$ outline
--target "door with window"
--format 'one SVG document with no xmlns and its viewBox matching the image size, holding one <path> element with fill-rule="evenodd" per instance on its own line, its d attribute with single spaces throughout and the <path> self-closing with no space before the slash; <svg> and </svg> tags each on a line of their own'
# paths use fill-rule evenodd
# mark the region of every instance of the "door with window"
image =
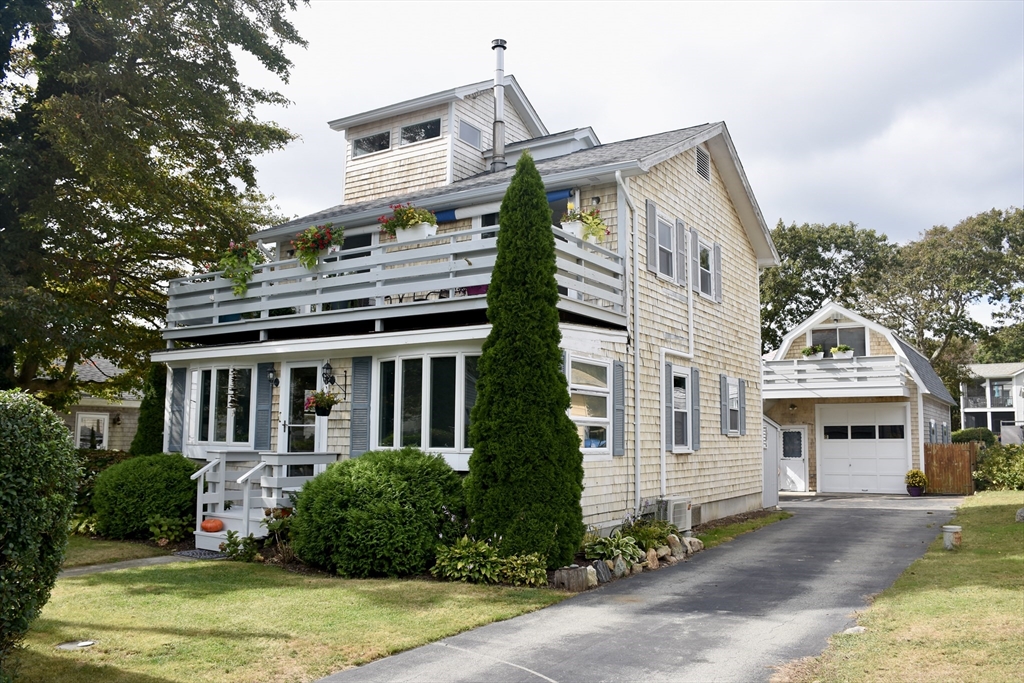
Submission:
<svg viewBox="0 0 1024 683">
<path fill-rule="evenodd" d="M 783 427 L 781 431 L 782 443 L 782 451 L 779 470 L 779 491 L 806 492 L 808 477 L 807 469 L 808 465 L 806 439 L 806 427 L 802 426 Z"/>
<path fill-rule="evenodd" d="M 316 417 L 313 409 L 305 410 L 306 399 L 317 389 L 319 367 L 315 365 L 293 366 L 288 369 L 287 386 L 282 387 L 285 395 L 282 401 L 282 420 L 283 433 L 279 443 L 285 448 L 278 448 L 282 452 L 314 452 L 316 444 Z"/>
</svg>

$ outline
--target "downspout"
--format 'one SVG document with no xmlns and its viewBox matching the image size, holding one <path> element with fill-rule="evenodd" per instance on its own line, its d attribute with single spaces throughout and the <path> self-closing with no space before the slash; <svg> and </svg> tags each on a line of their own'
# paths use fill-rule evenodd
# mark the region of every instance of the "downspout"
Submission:
<svg viewBox="0 0 1024 683">
<path fill-rule="evenodd" d="M 620 171 L 616 170 L 615 175 L 616 181 L 623 193 L 632 215 L 632 279 L 631 283 L 632 291 L 632 329 L 626 330 L 633 345 L 634 429 L 634 514 L 639 515 L 641 504 L 641 467 L 639 407 L 640 383 L 639 375 L 640 369 L 640 356 L 637 331 L 637 313 L 639 304 L 638 285 L 638 234 L 637 211 Z"/>
</svg>

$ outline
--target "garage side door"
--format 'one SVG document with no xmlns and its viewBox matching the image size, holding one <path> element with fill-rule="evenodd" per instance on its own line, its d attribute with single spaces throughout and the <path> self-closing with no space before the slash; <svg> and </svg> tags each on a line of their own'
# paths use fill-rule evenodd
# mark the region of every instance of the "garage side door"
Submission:
<svg viewBox="0 0 1024 683">
<path fill-rule="evenodd" d="M 821 470 L 819 490 L 823 492 L 880 493 L 906 493 L 903 477 L 907 469 L 908 441 L 910 433 L 904 404 L 838 404 L 821 406 L 819 413 L 821 427 L 819 449 Z"/>
</svg>

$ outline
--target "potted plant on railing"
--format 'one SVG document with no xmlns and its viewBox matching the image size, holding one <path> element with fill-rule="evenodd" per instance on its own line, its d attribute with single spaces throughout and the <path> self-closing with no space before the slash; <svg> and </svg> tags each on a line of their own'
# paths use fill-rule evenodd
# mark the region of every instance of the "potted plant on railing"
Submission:
<svg viewBox="0 0 1024 683">
<path fill-rule="evenodd" d="M 317 416 L 325 417 L 329 415 L 334 405 L 340 402 L 338 395 L 325 390 L 323 391 L 314 391 L 306 398 L 304 407 L 305 411 L 314 410 Z"/>
<path fill-rule="evenodd" d="M 344 227 L 340 226 L 335 229 L 332 222 L 327 224 L 311 227 L 299 234 L 290 243 L 300 264 L 308 270 L 315 270 L 318 266 L 320 254 L 332 246 L 341 246 L 344 240 L 343 235 Z"/>
<path fill-rule="evenodd" d="M 253 275 L 255 266 L 264 262 L 266 258 L 262 251 L 253 242 L 244 242 L 236 243 L 232 240 L 229 244 L 229 249 L 221 258 L 218 265 L 222 272 L 222 277 L 233 282 L 232 291 L 236 297 L 244 297 L 247 292 L 248 284 Z"/>
<path fill-rule="evenodd" d="M 582 238 L 589 242 L 594 243 L 608 235 L 610 231 L 601 218 L 599 209 L 595 208 L 588 210 L 576 210 L 572 201 L 567 204 L 567 211 L 561 216 L 561 224 L 562 230 L 569 233 L 578 238 Z"/>
<path fill-rule="evenodd" d="M 830 351 L 831 355 L 834 359 L 849 359 L 853 357 L 853 349 L 848 345 L 840 344 L 837 346 L 831 347 Z"/>
<path fill-rule="evenodd" d="M 389 206 L 393 212 L 391 216 L 383 215 L 378 220 L 381 232 L 396 237 L 398 242 L 406 242 L 426 239 L 435 235 L 437 228 L 436 217 L 431 211 L 414 207 L 411 203 L 406 205 L 398 204 Z"/>
<path fill-rule="evenodd" d="M 908 494 L 913 497 L 918 497 L 923 494 L 927 486 L 927 479 L 924 473 L 918 469 L 910 469 L 905 476 L 905 483 L 907 487 Z"/>
<path fill-rule="evenodd" d="M 806 360 L 821 360 L 823 357 L 823 349 L 821 345 L 814 345 L 803 348 L 802 354 Z"/>
</svg>

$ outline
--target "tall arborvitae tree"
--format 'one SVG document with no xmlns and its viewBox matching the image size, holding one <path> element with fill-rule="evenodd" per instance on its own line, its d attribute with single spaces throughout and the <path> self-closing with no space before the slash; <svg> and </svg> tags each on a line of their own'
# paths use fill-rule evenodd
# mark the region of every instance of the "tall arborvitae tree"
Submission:
<svg viewBox="0 0 1024 683">
<path fill-rule="evenodd" d="M 137 430 L 134 438 L 130 447 L 130 452 L 134 455 L 148 455 L 161 453 L 163 449 L 164 415 L 164 408 L 166 393 L 167 369 L 162 363 L 155 363 L 150 366 L 149 373 L 143 391 L 143 397 L 140 405 Z"/>
<path fill-rule="evenodd" d="M 570 563 L 584 535 L 581 504 L 583 473 L 579 436 L 567 412 L 571 403 L 561 365 L 554 240 L 551 228 L 551 212 L 541 178 L 529 153 L 523 153 L 500 208 L 497 258 L 488 292 L 488 317 L 493 327 L 480 356 L 476 401 L 471 414 L 471 434 L 474 450 L 469 462 L 467 502 L 475 536 L 500 538 L 500 552 L 505 555 L 538 552 L 546 556 L 549 568 Z"/>
</svg>

